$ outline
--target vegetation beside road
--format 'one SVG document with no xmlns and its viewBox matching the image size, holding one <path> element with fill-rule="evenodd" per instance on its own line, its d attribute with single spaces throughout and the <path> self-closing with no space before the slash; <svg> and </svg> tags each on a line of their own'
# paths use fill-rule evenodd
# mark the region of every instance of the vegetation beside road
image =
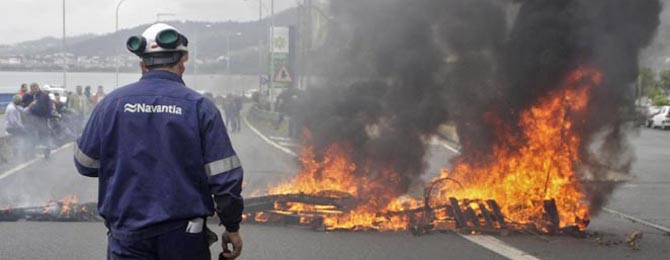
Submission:
<svg viewBox="0 0 670 260">
<path fill-rule="evenodd" d="M 642 96 L 648 97 L 651 101 L 651 105 L 656 106 L 663 106 L 670 105 L 670 70 L 665 70 L 661 71 L 657 74 L 653 69 L 649 68 L 643 68 L 640 70 L 638 83 L 640 84 L 642 92 Z"/>
</svg>

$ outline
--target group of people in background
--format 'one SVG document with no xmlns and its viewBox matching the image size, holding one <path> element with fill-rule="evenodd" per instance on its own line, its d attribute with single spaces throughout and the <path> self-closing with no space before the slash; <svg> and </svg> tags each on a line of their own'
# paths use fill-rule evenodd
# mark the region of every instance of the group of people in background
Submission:
<svg viewBox="0 0 670 260">
<path fill-rule="evenodd" d="M 28 88 L 28 84 L 22 84 L 19 91 L 12 99 L 5 112 L 6 126 L 6 132 L 17 142 L 15 153 L 21 159 L 27 159 L 33 157 L 36 151 L 41 150 L 47 158 L 54 145 L 73 140 L 82 131 L 88 116 L 99 101 L 105 97 L 104 88 L 100 85 L 94 95 L 91 91 L 91 87 L 82 88 L 82 86 L 77 86 L 75 92 L 55 88 L 43 87 L 36 83 L 32 83 Z M 61 93 L 65 94 L 64 98 Z"/>
<path fill-rule="evenodd" d="M 227 128 L 229 132 L 233 133 L 240 132 L 241 128 L 241 124 L 240 115 L 243 108 L 244 98 L 241 96 L 231 94 L 227 94 L 225 97 L 221 95 L 214 98 L 210 94 L 206 96 L 214 100 L 212 100 L 218 107 L 224 111 L 225 119 L 225 123 Z"/>
<path fill-rule="evenodd" d="M 62 143 L 71 141 L 81 133 L 89 116 L 93 109 L 106 95 L 103 86 L 99 86 L 94 94 L 91 87 L 76 86 L 75 92 L 47 86 L 42 87 L 36 83 L 31 84 L 22 84 L 18 93 L 14 96 L 5 111 L 6 131 L 17 144 L 14 153 L 22 159 L 32 158 L 37 150 L 44 152 L 44 156 L 48 157 L 52 148 Z M 243 108 L 244 96 L 231 94 L 215 96 L 209 92 L 204 95 L 213 101 L 223 112 L 228 132 L 235 133 L 241 131 L 241 112 Z"/>
</svg>

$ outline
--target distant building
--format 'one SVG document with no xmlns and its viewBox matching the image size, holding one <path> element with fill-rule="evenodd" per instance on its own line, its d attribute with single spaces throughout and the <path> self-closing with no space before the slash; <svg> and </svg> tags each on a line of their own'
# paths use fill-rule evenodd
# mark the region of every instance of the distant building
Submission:
<svg viewBox="0 0 670 260">
<path fill-rule="evenodd" d="M 22 59 L 15 57 L 11 57 L 7 58 L 0 58 L 0 64 L 3 65 L 21 65 L 22 63 Z"/>
</svg>

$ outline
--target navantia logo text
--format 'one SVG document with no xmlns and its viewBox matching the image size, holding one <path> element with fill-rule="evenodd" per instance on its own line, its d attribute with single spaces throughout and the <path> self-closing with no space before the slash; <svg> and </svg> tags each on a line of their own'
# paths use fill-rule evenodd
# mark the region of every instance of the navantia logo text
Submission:
<svg viewBox="0 0 670 260">
<path fill-rule="evenodd" d="M 182 115 L 182 108 L 178 106 L 174 105 L 153 105 L 138 103 L 132 104 L 128 103 L 124 105 L 124 112 L 133 113 L 166 113 L 178 115 Z"/>
</svg>

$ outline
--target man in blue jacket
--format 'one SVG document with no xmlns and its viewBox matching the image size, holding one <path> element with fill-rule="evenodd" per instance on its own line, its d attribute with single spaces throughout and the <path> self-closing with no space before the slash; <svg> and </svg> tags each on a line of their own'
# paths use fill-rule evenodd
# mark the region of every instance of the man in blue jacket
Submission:
<svg viewBox="0 0 670 260">
<path fill-rule="evenodd" d="M 42 91 L 37 83 L 33 83 L 30 88 L 31 88 L 30 94 L 24 95 L 23 101 L 27 102 L 28 112 L 27 117 L 28 127 L 32 137 L 33 147 L 43 152 L 45 158 L 49 158 L 51 146 L 50 131 L 48 124 L 48 120 L 52 117 L 53 109 L 53 103 L 48 94 L 48 93 Z"/>
<path fill-rule="evenodd" d="M 227 134 L 220 112 L 212 102 L 185 86 L 182 77 L 188 57 L 188 39 L 170 25 L 158 23 L 151 26 L 140 36 L 133 36 L 127 41 L 128 49 L 142 58 L 141 67 L 143 75 L 140 81 L 112 92 L 96 106 L 75 148 L 75 165 L 82 175 L 99 178 L 99 211 L 109 231 L 108 248 L 108 259 L 210 259 L 208 237 L 206 233 L 206 218 L 216 212 L 226 230 L 221 237 L 224 250 L 232 243 L 233 250 L 224 254 L 229 260 L 241 255 L 242 241 L 238 232 L 243 208 L 241 193 L 243 170 Z"/>
</svg>

